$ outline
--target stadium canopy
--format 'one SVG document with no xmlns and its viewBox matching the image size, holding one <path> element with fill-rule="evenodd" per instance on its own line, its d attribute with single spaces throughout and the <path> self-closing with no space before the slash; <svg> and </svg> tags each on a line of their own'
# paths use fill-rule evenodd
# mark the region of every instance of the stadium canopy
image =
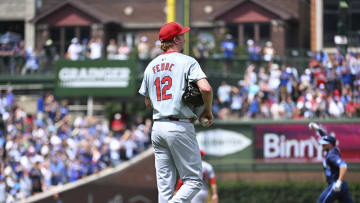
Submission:
<svg viewBox="0 0 360 203">
<path fill-rule="evenodd" d="M 112 22 L 119 23 L 116 19 L 109 16 L 106 13 L 98 11 L 97 9 L 87 5 L 80 1 L 65 1 L 51 8 L 37 16 L 33 19 L 31 21 L 36 24 L 46 24 L 62 26 L 81 25 L 90 25 L 94 23 L 108 23 Z"/>
</svg>

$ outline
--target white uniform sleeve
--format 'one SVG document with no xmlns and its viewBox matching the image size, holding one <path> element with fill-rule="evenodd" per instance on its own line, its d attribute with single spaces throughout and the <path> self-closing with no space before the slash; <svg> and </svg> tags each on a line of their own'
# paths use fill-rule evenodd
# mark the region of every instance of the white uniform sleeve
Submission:
<svg viewBox="0 0 360 203">
<path fill-rule="evenodd" d="M 194 59 L 190 60 L 190 62 L 189 74 L 188 78 L 190 82 L 195 82 L 201 79 L 206 78 L 206 76 L 204 72 L 202 70 L 198 62 Z"/>
<path fill-rule="evenodd" d="M 147 77 L 145 72 L 144 75 L 141 86 L 138 92 L 140 92 L 138 93 L 144 96 L 149 97 L 149 94 L 147 84 Z"/>
<path fill-rule="evenodd" d="M 209 179 L 215 178 L 215 173 L 212 166 L 209 164 L 209 168 L 208 171 L 209 175 Z"/>
</svg>

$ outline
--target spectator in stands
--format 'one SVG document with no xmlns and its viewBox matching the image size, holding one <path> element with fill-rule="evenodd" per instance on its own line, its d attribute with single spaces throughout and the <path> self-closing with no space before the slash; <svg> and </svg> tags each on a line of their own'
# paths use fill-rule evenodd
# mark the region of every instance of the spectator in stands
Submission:
<svg viewBox="0 0 360 203">
<path fill-rule="evenodd" d="M 92 60 L 100 59 L 102 56 L 102 43 L 100 38 L 96 38 L 98 39 L 94 39 L 90 40 L 89 46 L 90 52 L 89 58 Z"/>
<path fill-rule="evenodd" d="M 265 97 L 262 97 L 260 101 L 260 116 L 263 118 L 271 118 L 270 108 L 270 104 L 268 103 L 271 103 L 267 100 L 266 99 Z"/>
<path fill-rule="evenodd" d="M 125 130 L 124 134 L 123 135 L 120 140 L 120 151 L 123 151 L 123 155 L 122 153 L 119 154 L 122 154 L 120 158 L 123 160 L 128 160 L 132 158 L 137 152 L 137 148 L 138 149 L 135 141 L 136 139 L 136 137 L 132 134 L 130 130 Z"/>
<path fill-rule="evenodd" d="M 20 73 L 25 61 L 26 56 L 25 47 L 25 43 L 22 39 L 22 41 L 20 41 L 14 49 L 15 53 L 14 52 L 15 56 L 15 73 Z"/>
<path fill-rule="evenodd" d="M 1 173 L 0 175 L 0 201 L 1 203 L 5 203 L 6 201 L 6 185 L 4 176 Z"/>
<path fill-rule="evenodd" d="M 146 36 L 142 36 L 140 39 L 140 41 L 137 46 L 138 54 L 139 59 L 142 60 L 148 60 L 150 55 L 150 48 L 148 42 L 148 38 Z"/>
<path fill-rule="evenodd" d="M 53 105 L 59 103 L 51 94 L 47 94 L 44 99 L 44 110 L 46 113 L 40 119 L 37 115 L 31 116 L 26 114 L 21 108 L 16 106 L 16 102 L 13 102 L 13 108 L 4 108 L 3 110 L 11 115 L 6 117 L 8 133 L 8 138 L 5 149 L 6 151 L 6 157 L 0 164 L 0 171 L 3 164 L 6 172 L 4 173 L 0 172 L 7 180 L 5 184 L 9 192 L 5 194 L 5 198 L 14 202 L 28 195 L 45 190 L 55 185 L 66 183 L 70 181 L 75 181 L 110 166 L 115 166 L 122 161 L 129 159 L 144 150 L 148 146 L 144 142 L 149 142 L 149 134 L 151 126 L 151 120 L 146 120 L 145 124 L 140 121 L 136 123 L 136 132 L 124 129 L 123 136 L 116 137 L 110 132 L 106 123 L 92 117 L 80 116 L 75 118 L 73 123 L 67 107 L 67 102 L 61 100 L 60 105 Z M 48 119 L 55 114 L 56 120 Z M 1 179 L 0 181 L 0 191 L 1 189 Z"/>
<path fill-rule="evenodd" d="M 232 87 L 231 98 L 231 103 L 230 107 L 232 112 L 232 117 L 235 118 L 239 118 L 241 114 L 241 110 L 243 101 L 243 97 L 238 87 Z"/>
<path fill-rule="evenodd" d="M 222 108 L 228 108 L 230 106 L 231 98 L 230 99 L 231 93 L 231 86 L 226 83 L 226 81 L 222 81 L 220 86 L 218 88 L 217 93 L 218 99 Z"/>
<path fill-rule="evenodd" d="M 85 38 L 83 39 L 82 40 L 82 41 L 80 45 L 81 49 L 80 53 L 79 54 L 79 60 L 86 60 L 88 57 L 89 59 L 90 51 L 88 40 L 89 39 Z"/>
<path fill-rule="evenodd" d="M 124 130 L 125 126 L 125 122 L 123 118 L 122 120 L 122 116 L 121 113 L 117 113 L 114 115 L 114 119 L 111 124 L 111 129 L 115 134 L 117 136 L 121 135 L 121 132 Z"/>
<path fill-rule="evenodd" d="M 43 191 L 43 177 L 41 172 L 41 168 L 40 161 L 38 161 L 34 164 L 36 165 L 31 169 L 30 174 L 30 176 L 32 184 L 32 188 L 31 193 L 34 194 L 38 193 Z"/>
<path fill-rule="evenodd" d="M 107 55 L 107 59 L 112 60 L 116 59 L 117 52 L 117 48 L 116 41 L 114 39 L 110 39 L 109 42 L 108 46 L 106 47 Z"/>
<path fill-rule="evenodd" d="M 21 198 L 22 199 L 24 200 L 27 197 L 31 195 L 32 185 L 32 183 L 29 172 L 28 170 L 23 170 L 21 173 L 19 170 L 19 180 L 20 188 L 19 190 Z"/>
<path fill-rule="evenodd" d="M 283 66 L 279 71 L 279 65 L 272 62 L 265 68 L 260 67 L 255 72 L 255 65 L 250 65 L 245 72 L 243 83 L 246 90 L 243 98 L 241 107 L 247 114 L 242 116 L 256 117 L 284 119 L 285 118 L 301 119 L 308 118 L 326 118 L 331 117 L 338 118 L 346 116 L 349 117 L 359 116 L 360 91 L 360 69 L 359 56 L 355 57 L 351 54 L 344 57 L 339 52 L 333 56 L 328 56 L 329 60 L 324 64 L 316 59 L 316 55 L 309 60 L 309 67 L 303 72 L 298 73 L 293 66 Z M 238 111 L 231 105 L 231 109 L 219 108 L 217 118 L 228 119 L 228 111 L 233 114 Z M 233 93 L 231 95 L 231 104 L 238 104 L 234 101 L 240 101 L 240 97 Z M 257 113 L 257 101 L 253 102 L 254 96 L 258 94 L 260 114 Z M 218 109 L 219 107 L 217 103 L 221 103 L 220 97 L 214 104 L 214 108 Z"/>
<path fill-rule="evenodd" d="M 255 65 L 251 64 L 247 67 L 247 68 L 245 72 L 244 79 L 245 83 L 247 86 L 251 86 L 255 84 L 256 84 L 257 80 L 257 74 L 255 72 Z"/>
<path fill-rule="evenodd" d="M 285 117 L 288 118 L 292 118 L 293 113 L 296 107 L 294 102 L 292 101 L 291 96 L 287 96 L 286 99 L 281 102 L 282 108 L 284 109 Z"/>
<path fill-rule="evenodd" d="M 227 77 L 229 73 L 229 67 L 232 67 L 232 60 L 230 59 L 234 58 L 236 45 L 231 34 L 227 34 L 225 35 L 225 39 L 221 44 L 221 51 L 223 52 L 223 56 L 225 60 L 225 62 L 222 67 L 222 72 L 223 76 Z"/>
<path fill-rule="evenodd" d="M 356 116 L 358 115 L 355 113 L 359 112 L 360 109 L 359 104 L 359 103 L 354 102 L 352 98 L 351 97 L 349 101 L 346 105 L 346 111 L 345 109 L 347 117 L 352 118 Z"/>
<path fill-rule="evenodd" d="M 195 46 L 194 45 L 193 52 L 195 57 L 198 58 L 208 58 L 210 54 L 209 51 L 210 53 L 210 48 L 209 46 L 206 38 L 200 38 Z"/>
<path fill-rule="evenodd" d="M 27 50 L 26 48 L 25 57 L 25 64 L 22 70 L 21 74 L 24 75 L 25 75 L 29 70 L 31 75 L 32 74 L 38 71 L 39 65 L 39 60 L 38 51 L 36 49 L 32 49 L 30 46 Z"/>
<path fill-rule="evenodd" d="M 71 60 L 78 60 L 80 59 L 80 55 L 83 50 L 82 46 L 79 43 L 78 37 L 77 39 L 76 37 L 72 39 L 71 42 L 70 46 L 68 48 L 67 54 L 67 58 Z"/>
<path fill-rule="evenodd" d="M 274 57 L 276 52 L 272 44 L 272 42 L 268 41 L 268 43 L 267 41 L 263 50 L 263 53 L 264 61 L 269 62 L 273 61 Z"/>
<path fill-rule="evenodd" d="M 233 42 L 233 38 L 231 34 L 226 34 L 225 39 L 221 44 L 221 49 L 223 52 L 224 59 L 225 58 L 233 58 L 235 55 L 235 48 L 236 46 L 234 40 Z"/>
<path fill-rule="evenodd" d="M 52 157 L 50 162 L 51 178 L 51 185 L 56 185 L 67 182 L 66 181 L 66 170 L 65 165 L 62 160 L 58 157 L 54 156 L 55 157 Z"/>
<path fill-rule="evenodd" d="M 279 69 L 279 65 L 277 64 L 272 64 L 270 68 L 269 85 L 271 90 L 275 92 L 278 88 L 280 84 L 280 80 L 281 72 Z"/>
<path fill-rule="evenodd" d="M 328 99 L 329 107 L 328 111 L 330 115 L 331 116 L 337 118 L 341 117 L 344 112 L 344 106 L 342 102 L 341 104 L 340 98 L 340 94 L 339 90 L 335 90 L 334 92 L 334 96 L 330 96 Z"/>
<path fill-rule="evenodd" d="M 4 106 L 9 107 L 13 107 L 15 103 L 15 96 L 12 91 L 12 87 L 10 86 L 9 85 L 6 91 L 6 105 Z"/>
<path fill-rule="evenodd" d="M 55 61 L 56 51 L 56 47 L 55 47 L 52 39 L 47 39 L 49 40 L 46 40 L 44 47 L 43 47 L 45 55 L 46 63 L 45 61 L 46 68 L 50 68 L 53 67 Z"/>
<path fill-rule="evenodd" d="M 321 51 L 317 53 L 315 57 L 317 61 L 319 61 L 323 66 L 327 66 L 328 64 L 329 58 L 328 53 L 323 50 L 321 50 Z"/>
<path fill-rule="evenodd" d="M 258 65 L 259 65 L 259 63 L 261 59 L 261 47 L 255 44 L 255 42 L 251 39 L 250 38 L 247 42 L 248 47 L 247 48 L 247 52 L 249 57 L 252 62 Z"/>
<path fill-rule="evenodd" d="M 288 84 L 290 84 L 290 80 L 292 75 L 291 69 L 290 68 L 283 65 L 282 68 L 280 78 L 280 90 L 281 98 L 285 98 L 287 97 L 289 92 L 288 91 Z"/>
<path fill-rule="evenodd" d="M 2 69 L 4 70 L 0 70 L 3 73 L 13 73 L 14 63 L 13 65 L 13 60 L 12 56 L 14 55 L 14 50 L 12 46 L 10 44 L 6 43 L 2 43 L 0 46 L 0 67 L 4 68 Z"/>
<path fill-rule="evenodd" d="M 259 103 L 260 105 L 259 99 L 259 95 L 258 97 L 257 93 L 251 101 L 249 107 L 249 111 L 247 112 L 247 116 L 251 118 L 254 118 L 259 116 L 260 112 L 260 108 Z"/>
<path fill-rule="evenodd" d="M 127 42 L 121 42 L 119 47 L 118 50 L 118 58 L 121 60 L 127 60 L 129 57 L 131 50 L 126 43 Z"/>
<path fill-rule="evenodd" d="M 155 45 L 151 50 L 150 55 L 151 59 L 155 58 L 156 57 L 162 53 L 162 51 L 160 47 L 161 43 L 158 39 L 155 43 Z"/>
</svg>

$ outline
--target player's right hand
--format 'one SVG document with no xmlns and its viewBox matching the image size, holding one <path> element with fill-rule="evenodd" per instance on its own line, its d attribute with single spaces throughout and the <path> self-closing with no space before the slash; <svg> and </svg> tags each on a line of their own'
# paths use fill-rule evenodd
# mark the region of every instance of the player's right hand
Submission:
<svg viewBox="0 0 360 203">
<path fill-rule="evenodd" d="M 319 125 L 313 122 L 310 122 L 308 126 L 309 126 L 310 129 L 314 129 L 315 130 L 319 129 Z"/>
<path fill-rule="evenodd" d="M 211 111 L 209 112 L 205 111 L 200 115 L 199 119 L 198 117 L 200 124 L 201 122 L 205 117 L 208 121 L 207 123 L 208 124 L 203 127 L 208 127 L 212 125 L 214 119 L 213 115 Z"/>
</svg>

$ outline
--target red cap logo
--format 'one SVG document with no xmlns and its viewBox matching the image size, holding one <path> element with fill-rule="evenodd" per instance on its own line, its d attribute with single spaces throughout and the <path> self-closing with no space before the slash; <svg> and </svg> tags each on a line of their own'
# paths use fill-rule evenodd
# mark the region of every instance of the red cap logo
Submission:
<svg viewBox="0 0 360 203">
<path fill-rule="evenodd" d="M 188 27 L 183 27 L 177 23 L 175 22 L 171 22 L 162 26 L 159 33 L 159 40 L 163 42 L 166 41 L 171 40 L 175 37 L 189 31 L 191 29 Z"/>
</svg>

